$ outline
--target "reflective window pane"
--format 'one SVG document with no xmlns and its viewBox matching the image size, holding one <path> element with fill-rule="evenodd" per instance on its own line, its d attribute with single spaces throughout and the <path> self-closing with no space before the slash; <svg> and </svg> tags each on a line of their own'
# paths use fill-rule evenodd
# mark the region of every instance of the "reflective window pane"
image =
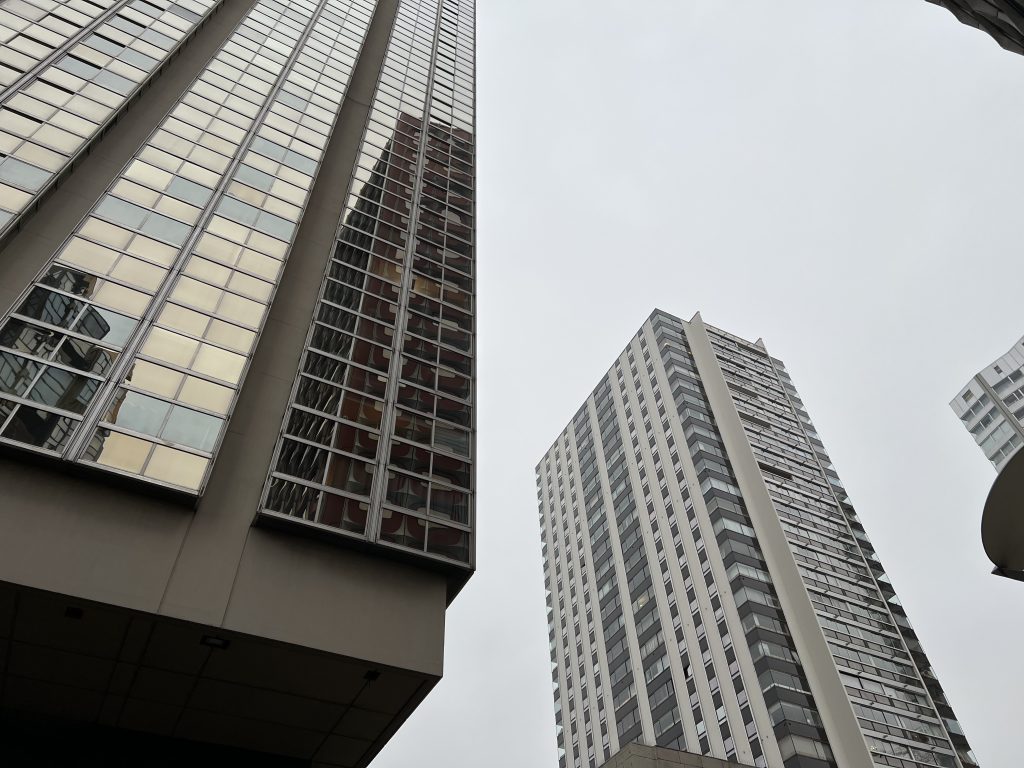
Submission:
<svg viewBox="0 0 1024 768">
<path fill-rule="evenodd" d="M 78 422 L 69 418 L 44 410 L 21 406 L 14 413 L 1 434 L 6 438 L 49 450 L 57 451 L 64 447 Z"/>
</svg>

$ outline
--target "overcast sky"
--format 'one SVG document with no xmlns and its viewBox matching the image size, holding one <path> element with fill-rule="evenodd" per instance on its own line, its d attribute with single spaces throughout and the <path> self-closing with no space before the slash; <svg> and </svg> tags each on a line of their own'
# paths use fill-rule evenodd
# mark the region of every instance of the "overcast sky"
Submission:
<svg viewBox="0 0 1024 768">
<path fill-rule="evenodd" d="M 1019 768 L 1024 658 L 1024 585 L 992 576 L 980 542 L 980 512 L 995 473 L 946 405 L 964 383 L 1024 334 L 1021 306 L 1024 151 L 1024 60 L 925 0 L 478 0 L 479 312 L 478 573 L 448 611 L 445 677 L 375 762 L 373 768 L 555 768 L 557 763 L 533 467 L 655 306 L 687 319 L 698 309 L 707 322 L 752 340 L 763 336 L 771 353 L 785 361 L 984 768 Z"/>
</svg>

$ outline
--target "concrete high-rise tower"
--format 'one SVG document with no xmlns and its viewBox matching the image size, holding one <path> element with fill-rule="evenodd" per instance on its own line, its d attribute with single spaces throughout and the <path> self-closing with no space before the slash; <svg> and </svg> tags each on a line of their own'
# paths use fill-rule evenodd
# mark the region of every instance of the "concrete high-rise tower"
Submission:
<svg viewBox="0 0 1024 768">
<path fill-rule="evenodd" d="M 562 768 L 594 767 L 632 740 L 767 768 L 972 767 L 977 764 L 953 712 L 782 363 L 768 354 L 762 342 L 751 343 L 704 324 L 698 315 L 688 323 L 655 310 L 537 466 L 555 707 Z"/>
<path fill-rule="evenodd" d="M 18 749 L 16 735 L 78 722 L 72 763 L 90 743 L 106 758 L 134 750 L 199 765 L 203 742 L 308 764 L 365 766 L 441 676 L 445 609 L 474 569 L 475 285 L 474 0 L 20 0 L 0 6 L 0 718 L 11 725 L 0 751 Z M 24 740 L 40 759 L 61 740 Z M 164 739 L 160 750 L 140 745 L 143 737 Z"/>
</svg>

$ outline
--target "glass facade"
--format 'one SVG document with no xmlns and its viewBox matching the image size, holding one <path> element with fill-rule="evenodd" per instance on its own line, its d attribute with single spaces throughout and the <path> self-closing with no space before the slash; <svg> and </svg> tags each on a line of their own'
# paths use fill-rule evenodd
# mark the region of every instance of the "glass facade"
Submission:
<svg viewBox="0 0 1024 768">
<path fill-rule="evenodd" d="M 117 116 L 132 98 L 220 4 L 221 0 L 132 0 L 117 2 L 105 0 L 15 0 L 0 7 L 0 240 L 16 226 L 19 215 L 26 211 Z"/>
<path fill-rule="evenodd" d="M 305 0 L 284 5 L 274 0 L 259 0 L 70 236 L 0 324 L 0 441 L 196 495 L 202 489 L 242 382 L 334 125 L 375 5 L 371 0 Z"/>
<path fill-rule="evenodd" d="M 283 424 L 261 510 L 263 516 L 465 567 L 473 564 L 475 363 L 474 173 L 474 4 L 466 0 L 401 1 L 348 190 L 348 199 Z"/>
<path fill-rule="evenodd" d="M 595 767 L 631 740 L 772 768 L 825 768 L 861 760 L 898 768 L 969 768 L 977 762 L 782 364 L 754 343 L 655 311 L 536 468 L 560 765 Z M 825 689 L 820 667 L 809 668 L 797 646 L 813 635 L 847 701 L 815 694 Z M 836 751 L 843 716 L 864 751 L 857 759 Z M 781 581 L 788 577 L 812 612 L 800 614 Z M 738 481 L 737 462 L 760 484 L 751 509 L 750 480 Z M 740 425 L 743 441 L 724 437 L 721 420 Z M 782 567 L 775 542 L 781 542 L 790 565 Z M 770 554 L 761 540 L 766 533 L 774 548 Z"/>
</svg>

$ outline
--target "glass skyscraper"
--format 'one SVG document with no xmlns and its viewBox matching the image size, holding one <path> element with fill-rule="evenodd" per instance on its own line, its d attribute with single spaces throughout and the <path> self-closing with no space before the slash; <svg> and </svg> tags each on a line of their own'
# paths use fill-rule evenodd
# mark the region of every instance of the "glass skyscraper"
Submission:
<svg viewBox="0 0 1024 768">
<path fill-rule="evenodd" d="M 633 740 L 769 768 L 865 768 L 869 766 L 971 768 L 977 764 L 953 712 L 784 367 L 765 348 L 704 324 L 698 315 L 688 322 L 655 310 L 536 467 L 560 766 L 574 768 L 595 767 Z"/>
<path fill-rule="evenodd" d="M 301 654 L 329 654 L 363 667 L 379 693 L 390 675 L 378 665 L 423 677 L 421 685 L 404 678 L 365 730 L 344 735 L 361 743 L 332 754 L 325 739 L 283 738 L 264 751 L 345 765 L 364 765 L 440 676 L 444 610 L 474 569 L 475 291 L 475 25 L 473 0 L 11 0 L 0 5 L 0 483 L 7 495 L 0 516 L 0 591 L 42 590 L 217 630 L 274 639 Z M 223 724 L 168 734 L 259 749 L 267 730 L 254 729 L 251 744 Z M 334 625 L 345 603 L 373 597 L 358 631 Z M 387 626 L 394 637 L 359 646 L 358 636 Z M 288 681 L 278 693 L 323 698 Z M 187 697 L 167 724 L 189 722 Z M 99 704 L 74 719 L 101 722 Z M 160 718 L 145 719 L 145 729 L 164 733 Z M 19 561 L 29 552 L 43 553 L 36 564 Z"/>
</svg>

